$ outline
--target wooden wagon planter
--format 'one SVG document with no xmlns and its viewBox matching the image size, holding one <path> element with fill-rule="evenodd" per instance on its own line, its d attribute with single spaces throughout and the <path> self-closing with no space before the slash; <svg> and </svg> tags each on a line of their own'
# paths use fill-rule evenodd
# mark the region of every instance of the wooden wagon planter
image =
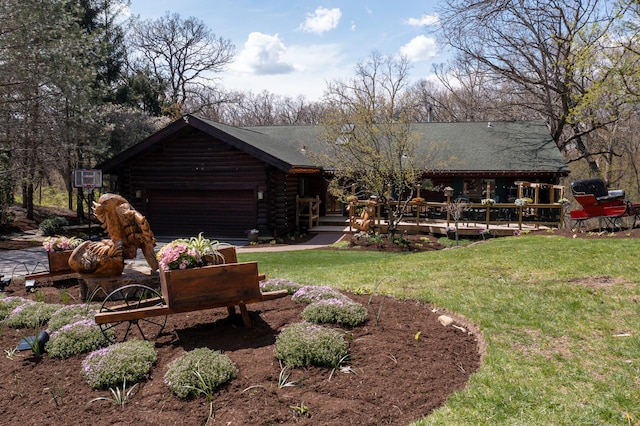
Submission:
<svg viewBox="0 0 640 426">
<path fill-rule="evenodd" d="M 154 339 L 163 331 L 168 315 L 223 307 L 227 308 L 229 315 L 235 314 L 235 307 L 238 306 L 245 327 L 252 328 L 252 323 L 245 305 L 284 297 L 288 294 L 287 290 L 260 292 L 259 282 L 266 277 L 258 272 L 257 262 L 237 263 L 235 248 L 229 248 L 224 251 L 224 256 L 228 263 L 184 270 L 160 271 L 161 293 L 151 287 L 134 284 L 121 287 L 108 294 L 95 317 L 96 322 L 107 339 L 112 342 L 125 340 L 130 336 L 135 335 L 143 339 Z M 117 337 L 111 336 L 113 331 Z"/>
</svg>

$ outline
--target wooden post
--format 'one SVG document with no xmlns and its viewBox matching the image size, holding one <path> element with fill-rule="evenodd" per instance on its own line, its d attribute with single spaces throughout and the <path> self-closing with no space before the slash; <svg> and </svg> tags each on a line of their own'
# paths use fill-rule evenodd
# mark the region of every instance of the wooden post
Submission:
<svg viewBox="0 0 640 426">
<path fill-rule="evenodd" d="M 444 188 L 444 193 L 446 197 L 447 201 L 447 205 L 446 209 L 447 213 L 446 226 L 449 227 L 450 223 L 450 208 L 451 198 L 453 194 L 454 189 L 448 186 Z"/>
<path fill-rule="evenodd" d="M 352 203 L 350 203 L 349 206 L 349 232 L 352 232 L 353 230 L 353 224 L 355 220 L 355 205 Z"/>
<path fill-rule="evenodd" d="M 521 206 L 519 206 L 519 216 L 518 229 L 521 230 L 522 230 L 522 226 L 523 212 L 523 207 Z"/>
<path fill-rule="evenodd" d="M 489 229 L 490 215 L 490 210 L 491 206 L 487 201 L 486 208 L 486 229 Z"/>
</svg>

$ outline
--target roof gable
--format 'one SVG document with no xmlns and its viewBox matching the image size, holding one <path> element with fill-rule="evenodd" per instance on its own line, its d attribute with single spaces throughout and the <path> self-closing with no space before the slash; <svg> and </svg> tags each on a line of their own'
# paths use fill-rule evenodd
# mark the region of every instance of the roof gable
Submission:
<svg viewBox="0 0 640 426">
<path fill-rule="evenodd" d="M 301 153 L 299 149 L 279 142 L 268 135 L 262 134 L 248 128 L 242 128 L 226 125 L 208 120 L 192 115 L 187 115 L 138 143 L 96 166 L 96 168 L 102 169 L 104 173 L 108 173 L 119 165 L 150 149 L 155 145 L 163 142 L 170 138 L 175 138 L 187 128 L 192 127 L 246 153 L 258 158 L 266 163 L 286 172 L 292 169 L 308 169 L 317 170 L 317 166 L 311 163 L 309 159 Z"/>
</svg>

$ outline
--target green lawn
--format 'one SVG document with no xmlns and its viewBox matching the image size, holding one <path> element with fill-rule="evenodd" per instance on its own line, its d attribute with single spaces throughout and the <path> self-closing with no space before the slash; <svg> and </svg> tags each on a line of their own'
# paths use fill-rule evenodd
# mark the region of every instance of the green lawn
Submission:
<svg viewBox="0 0 640 426">
<path fill-rule="evenodd" d="M 450 309 L 470 319 L 479 326 L 488 344 L 488 351 L 482 367 L 471 379 L 466 389 L 453 395 L 445 406 L 417 425 L 617 425 L 640 424 L 640 270 L 637 259 L 640 241 L 632 239 L 587 240 L 566 238 L 550 235 L 501 238 L 464 248 L 414 254 L 391 254 L 351 251 L 297 251 L 274 253 L 248 253 L 239 255 L 241 261 L 258 260 L 260 271 L 271 277 L 286 277 L 304 284 L 326 284 L 349 290 L 377 290 L 401 298 L 417 299 Z"/>
</svg>

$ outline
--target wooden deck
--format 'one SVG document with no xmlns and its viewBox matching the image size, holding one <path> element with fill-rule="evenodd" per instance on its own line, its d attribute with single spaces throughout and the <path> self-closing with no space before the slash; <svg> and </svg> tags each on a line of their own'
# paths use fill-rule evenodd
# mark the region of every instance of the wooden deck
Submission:
<svg viewBox="0 0 640 426">
<path fill-rule="evenodd" d="M 522 208 L 511 203 L 495 204 L 490 206 L 478 203 L 468 204 L 460 219 L 456 222 L 447 212 L 446 203 L 409 203 L 404 217 L 399 226 L 401 232 L 407 232 L 417 234 L 446 234 L 448 227 L 457 226 L 458 234 L 464 236 L 477 235 L 487 230 L 497 236 L 513 235 L 517 231 L 528 231 L 541 229 L 558 228 L 565 226 L 570 226 L 566 217 L 568 210 L 561 204 L 531 204 Z M 319 225 L 312 228 L 313 232 L 338 232 L 353 233 L 358 232 L 358 205 L 353 205 L 350 209 L 351 214 L 347 216 L 324 216 L 320 218 Z M 377 232 L 386 233 L 389 225 L 378 207 L 374 228 Z"/>
<path fill-rule="evenodd" d="M 509 222 L 497 225 L 491 225 L 487 228 L 486 224 L 482 223 L 466 222 L 458 222 L 458 231 L 460 236 L 472 236 L 479 235 L 481 231 L 489 229 L 492 234 L 496 236 L 504 236 L 513 235 L 517 230 L 524 231 L 530 231 L 542 229 L 558 228 L 551 226 L 528 223 L 524 222 L 520 228 L 517 222 Z M 407 232 L 413 234 L 425 234 L 446 235 L 447 226 L 446 221 L 436 221 L 421 221 L 419 225 L 414 222 L 404 221 L 400 223 L 399 227 L 401 232 Z M 320 219 L 320 225 L 312 228 L 311 232 L 340 232 L 345 234 L 358 232 L 357 230 L 349 226 L 349 218 L 345 216 L 322 216 Z M 382 221 L 376 231 L 383 233 L 387 233 L 387 225 L 386 221 Z M 453 220 L 449 226 L 455 225 Z"/>
</svg>

